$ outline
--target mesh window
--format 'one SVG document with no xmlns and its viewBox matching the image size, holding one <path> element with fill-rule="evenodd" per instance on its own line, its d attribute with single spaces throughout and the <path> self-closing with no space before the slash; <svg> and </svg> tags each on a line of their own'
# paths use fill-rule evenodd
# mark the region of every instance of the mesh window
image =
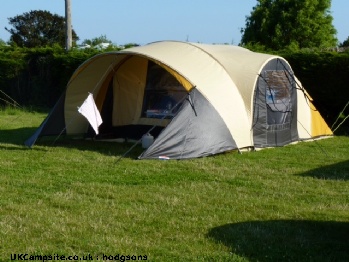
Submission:
<svg viewBox="0 0 349 262">
<path fill-rule="evenodd" d="M 284 70 L 280 71 L 264 71 L 264 79 L 267 83 L 266 92 L 267 115 L 267 121 L 268 125 L 282 124 L 289 123 L 291 120 L 292 103 L 291 102 L 291 91 L 292 85 L 290 81 L 292 79 L 289 72 Z"/>
</svg>

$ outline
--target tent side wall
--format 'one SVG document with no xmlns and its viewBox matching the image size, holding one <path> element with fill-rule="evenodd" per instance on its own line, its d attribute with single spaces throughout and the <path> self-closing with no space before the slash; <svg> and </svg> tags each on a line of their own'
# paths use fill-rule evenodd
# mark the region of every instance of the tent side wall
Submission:
<svg viewBox="0 0 349 262">
<path fill-rule="evenodd" d="M 320 114 L 318 110 L 317 111 L 315 107 L 311 102 L 311 111 L 312 121 L 311 119 L 312 126 L 311 131 L 312 137 L 328 136 L 333 135 L 333 133 L 325 121 Z"/>
<path fill-rule="evenodd" d="M 27 139 L 24 143 L 26 146 L 31 147 L 33 146 L 38 138 L 42 136 L 46 136 L 64 134 L 65 132 L 64 110 L 64 106 L 65 94 L 64 92 L 57 102 L 48 115 L 39 127 L 32 136 Z"/>
<path fill-rule="evenodd" d="M 304 104 L 306 103 L 308 111 L 307 115 L 310 115 L 310 119 L 309 121 L 310 123 L 308 128 L 309 128 L 307 132 L 312 136 L 308 138 L 311 138 L 325 136 L 332 136 L 333 134 L 332 130 L 330 128 L 320 113 L 315 107 L 312 102 L 312 98 L 310 96 L 303 87 L 301 83 L 298 79 L 297 80 L 296 78 L 298 87 L 302 90 L 302 97 L 301 95 Z"/>
<path fill-rule="evenodd" d="M 325 121 L 322 117 L 319 112 L 312 103 L 311 98 L 307 92 L 304 89 L 300 81 L 296 77 L 298 100 L 298 114 L 297 118 L 298 122 L 298 131 L 300 140 L 305 140 L 310 139 L 316 137 L 325 136 L 329 136 L 333 135 L 331 130 Z"/>
<path fill-rule="evenodd" d="M 299 138 L 300 140 L 309 139 L 312 137 L 312 122 L 311 111 L 309 107 L 309 102 L 302 91 L 299 88 L 297 91 L 297 98 L 298 96 L 297 103 L 298 110 L 297 121 L 297 126 Z"/>
</svg>

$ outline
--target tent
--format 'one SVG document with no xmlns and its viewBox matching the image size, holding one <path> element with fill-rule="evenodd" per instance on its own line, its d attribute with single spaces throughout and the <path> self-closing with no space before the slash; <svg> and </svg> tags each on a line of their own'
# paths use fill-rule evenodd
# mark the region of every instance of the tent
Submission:
<svg viewBox="0 0 349 262">
<path fill-rule="evenodd" d="M 31 147 L 39 137 L 58 134 L 74 135 L 81 134 L 86 137 L 139 139 L 150 131 L 155 141 L 141 154 L 140 159 L 158 158 L 183 159 L 201 157 L 244 148 L 260 148 L 281 146 L 302 140 L 332 135 L 331 131 L 318 111 L 314 107 L 310 98 L 293 72 L 288 62 L 283 57 L 253 52 L 238 46 L 226 45 L 214 45 L 173 41 L 162 41 L 118 51 L 99 54 L 86 61 L 75 71 L 67 85 L 66 90 L 39 128 L 24 144 Z M 94 100 L 103 120 L 97 136 L 86 119 L 77 112 L 77 108 L 83 103 L 88 94 L 92 92 Z"/>
</svg>

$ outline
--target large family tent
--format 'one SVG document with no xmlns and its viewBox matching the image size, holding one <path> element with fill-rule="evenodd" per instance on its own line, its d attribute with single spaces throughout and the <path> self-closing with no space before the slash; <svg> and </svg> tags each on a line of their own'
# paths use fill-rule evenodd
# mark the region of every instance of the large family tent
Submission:
<svg viewBox="0 0 349 262">
<path fill-rule="evenodd" d="M 26 145 L 31 147 L 39 137 L 59 134 L 74 135 L 80 134 L 97 139 L 118 138 L 139 139 L 149 132 L 155 141 L 141 154 L 140 159 L 158 158 L 183 159 L 201 157 L 232 150 L 239 150 L 245 148 L 258 148 L 282 146 L 290 143 L 333 134 L 319 113 L 314 107 L 309 96 L 295 76 L 288 62 L 281 57 L 253 52 L 238 46 L 226 45 L 216 45 L 171 41 L 162 41 L 118 51 L 99 54 L 84 62 L 72 75 L 65 92 L 33 136 L 26 141 Z M 92 94 L 103 121 L 97 136 L 86 119 L 78 113 L 78 109 L 83 103 L 89 93 Z"/>
</svg>

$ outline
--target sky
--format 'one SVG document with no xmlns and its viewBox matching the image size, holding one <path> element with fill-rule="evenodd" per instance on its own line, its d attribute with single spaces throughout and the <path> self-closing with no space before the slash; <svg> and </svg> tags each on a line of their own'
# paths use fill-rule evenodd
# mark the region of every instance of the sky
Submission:
<svg viewBox="0 0 349 262">
<path fill-rule="evenodd" d="M 196 42 L 212 44 L 221 44 L 226 43 L 236 45 L 240 44 L 241 36 L 240 29 L 245 27 L 245 20 L 256 4 L 257 0 L 93 0 L 71 0 L 72 25 L 74 30 L 80 39 L 78 44 L 84 40 L 104 36 L 115 44 L 120 45 L 134 43 L 142 45 L 156 41 L 167 40 L 172 40 Z M 0 15 L 0 39 L 8 42 L 10 35 L 4 27 L 11 28 L 7 19 L 33 10 L 44 10 L 65 17 L 65 0 L 0 0 L 1 4 Z M 349 0 L 332 0 L 331 13 L 334 19 L 333 24 L 337 31 L 337 38 L 341 43 L 349 37 Z"/>
</svg>

